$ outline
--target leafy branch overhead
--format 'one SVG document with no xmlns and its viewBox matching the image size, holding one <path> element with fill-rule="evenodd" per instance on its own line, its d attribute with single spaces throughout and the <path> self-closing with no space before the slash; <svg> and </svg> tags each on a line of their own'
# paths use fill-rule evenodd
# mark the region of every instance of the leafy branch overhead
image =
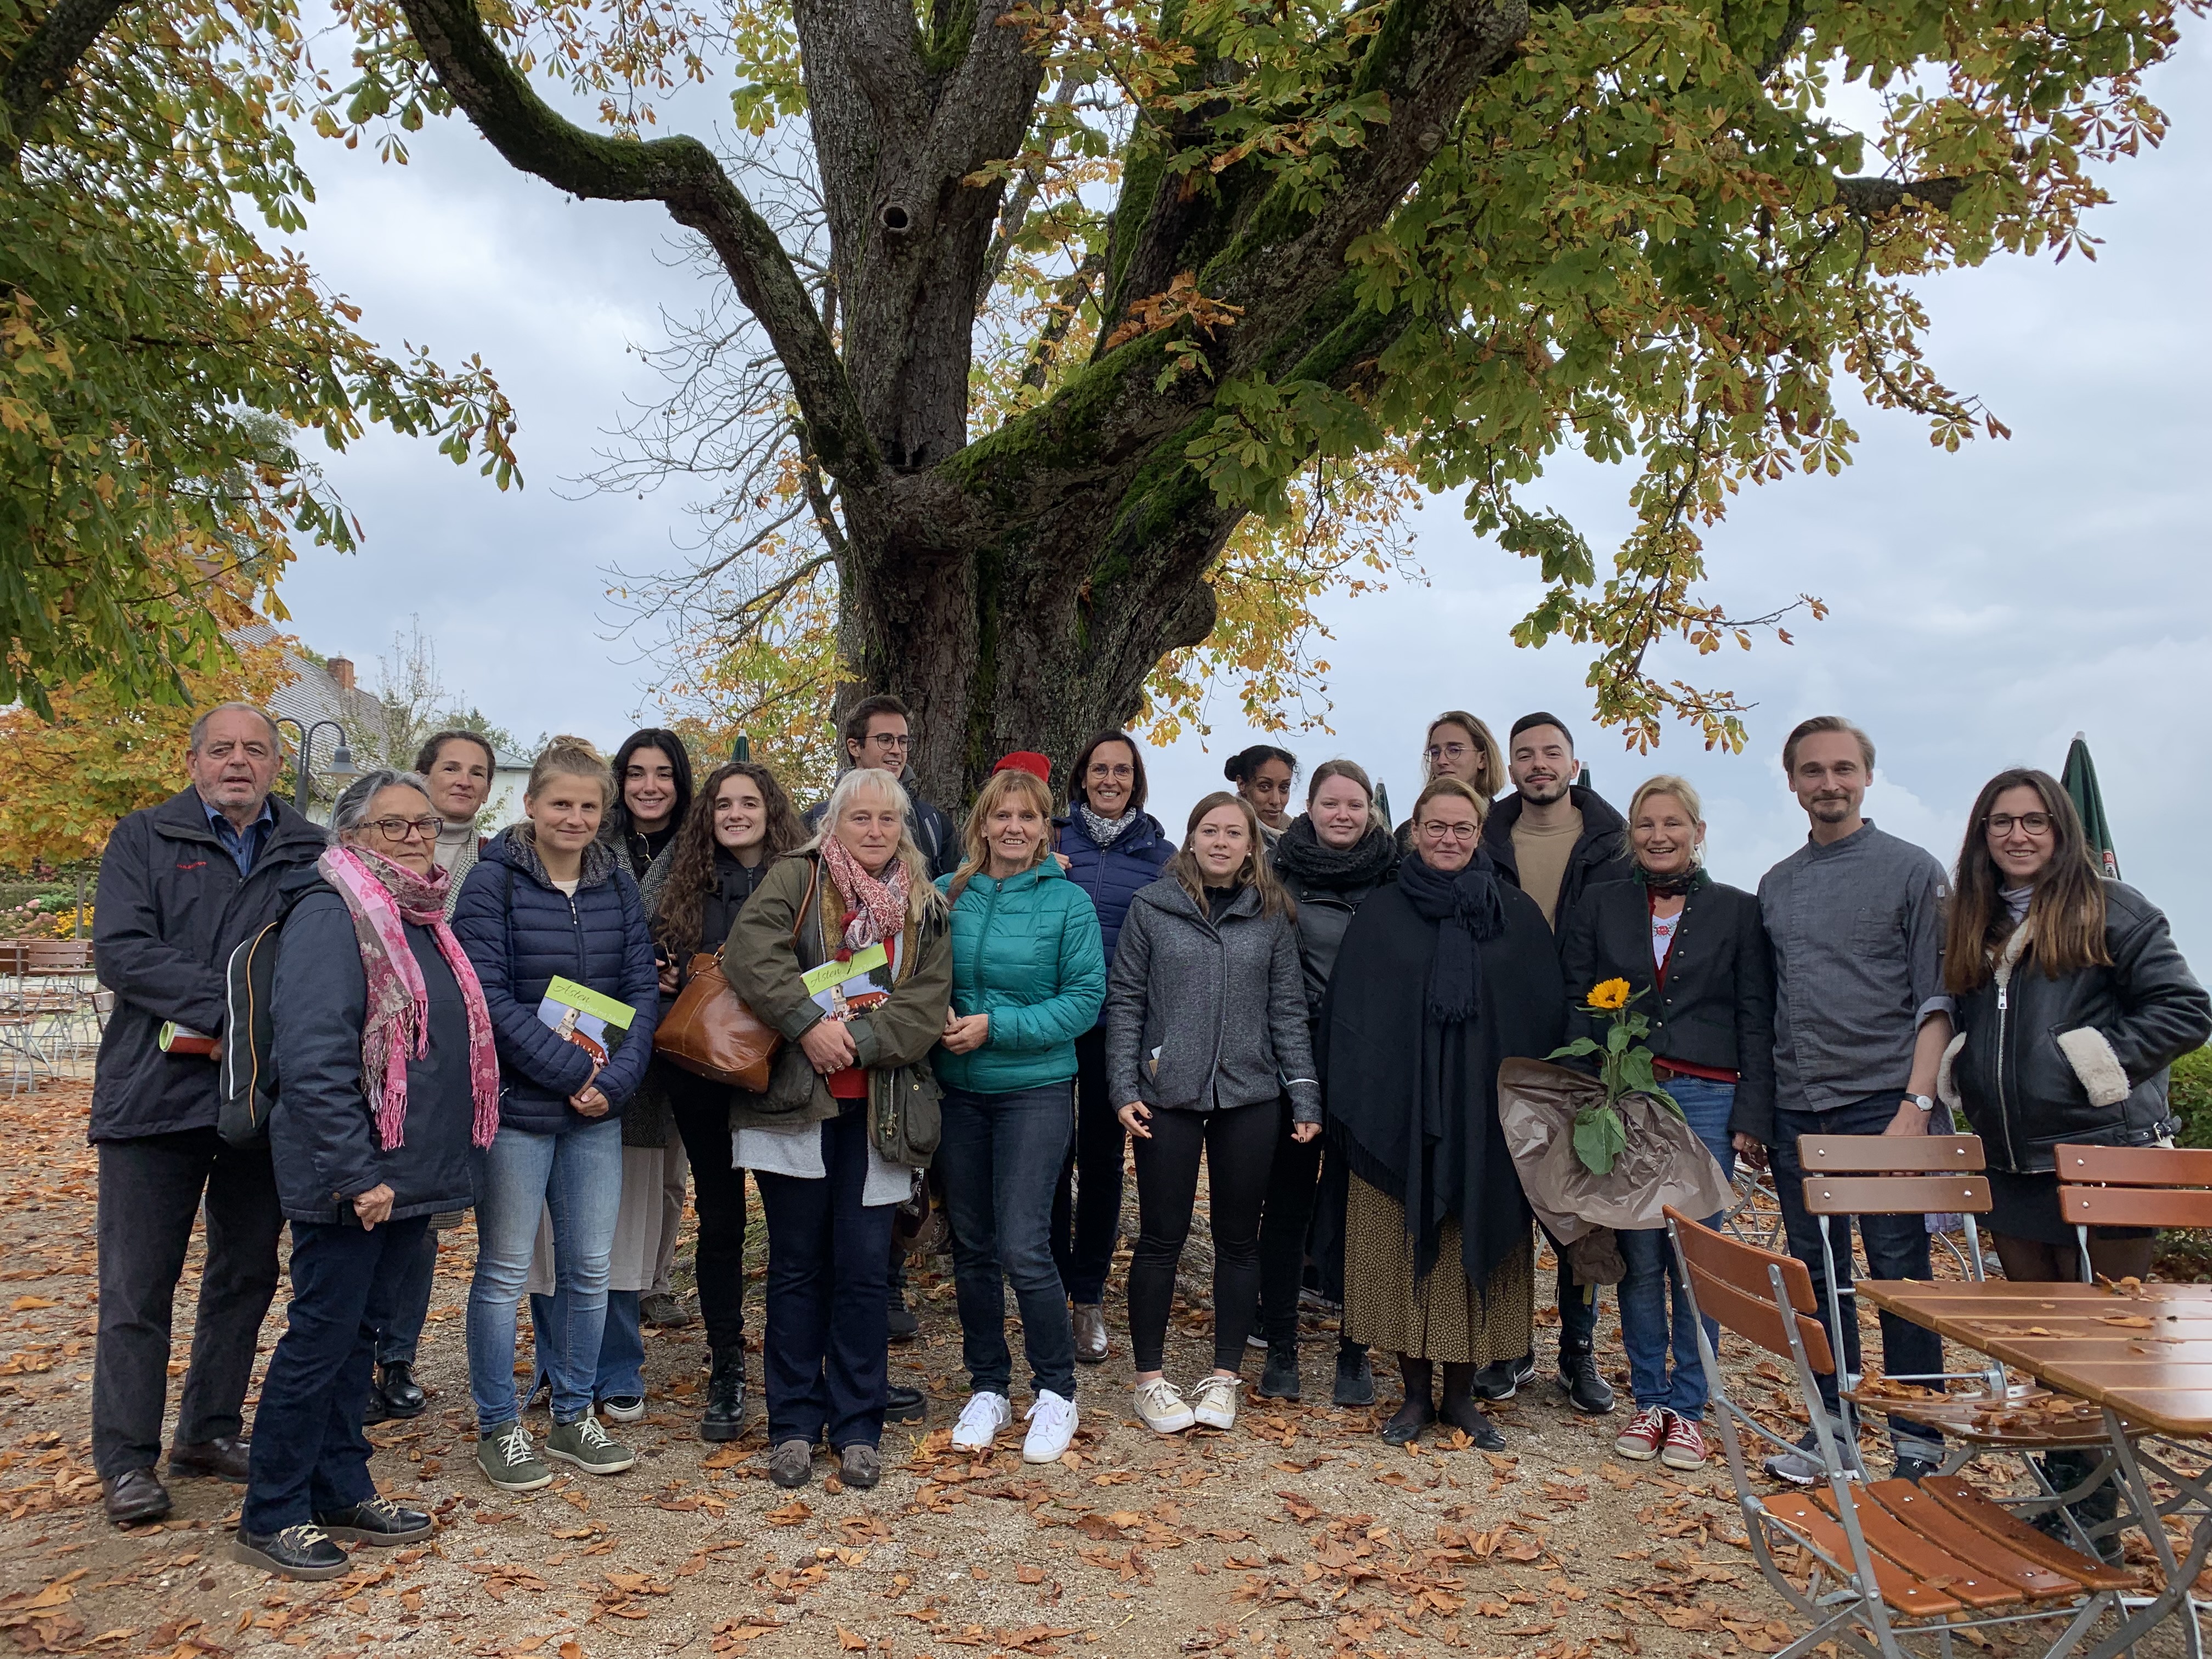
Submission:
<svg viewBox="0 0 2212 1659">
<path fill-rule="evenodd" d="M 247 38 L 270 69 L 267 99 L 398 159 L 424 120 L 458 112 L 515 167 L 577 197 L 660 204 L 714 283 L 712 298 L 660 350 L 669 400 L 638 419 L 600 482 L 628 489 L 673 481 L 694 493 L 701 534 L 691 568 L 617 574 L 617 602 L 654 620 L 722 714 L 776 708 L 815 721 L 828 683 L 901 690 L 933 738 L 918 762 L 926 787 L 954 799 L 1006 747 L 1071 750 L 1091 729 L 1137 715 L 1203 721 L 1206 688 L 1225 673 L 1256 710 L 1325 692 L 1316 603 L 1325 592 L 1407 573 L 1401 509 L 1416 489 L 1457 495 L 1475 532 L 1536 562 L 1546 590 L 1510 637 L 1587 652 L 1597 710 L 1644 746 L 1681 716 L 1711 744 L 1741 741 L 1737 701 L 1685 663 L 1781 625 L 1815 578 L 1781 569 L 1746 611 L 1705 591 L 1704 538 L 1743 485 L 1840 470 L 1857 444 L 1846 394 L 1920 418 L 1945 447 L 2002 426 L 1929 368 L 1917 280 L 2003 253 L 2089 252 L 2095 168 L 2159 139 L 2165 122 L 2142 88 L 2201 0 L 1749 0 L 1536 6 L 1513 0 L 339 0 L 352 70 L 317 82 L 288 26 Z M 1544 469 L 1567 448 L 1622 466 L 1633 527 L 1607 552 L 1545 507 Z M 716 144 L 663 131 L 703 106 L 735 123 Z M 434 398 L 420 407 L 466 447 L 483 428 Z"/>
</svg>

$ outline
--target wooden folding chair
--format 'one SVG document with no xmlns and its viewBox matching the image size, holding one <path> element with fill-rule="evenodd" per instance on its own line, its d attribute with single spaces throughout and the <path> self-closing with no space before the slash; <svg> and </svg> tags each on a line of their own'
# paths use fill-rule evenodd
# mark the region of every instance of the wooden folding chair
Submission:
<svg viewBox="0 0 2212 1659">
<path fill-rule="evenodd" d="M 1932 1639 L 1947 1656 L 1954 1633 L 2064 1618 L 2043 1659 L 2069 1655 L 2141 1577 L 2064 1547 L 1954 1477 L 1856 1482 L 1839 1435 L 1820 1403 L 1815 1376 L 1836 1364 L 1803 1263 L 1727 1237 L 1669 1207 L 1666 1220 L 1695 1310 L 1794 1366 L 1826 1485 L 1811 1492 L 1768 1495 L 1753 1489 L 1741 1437 L 1745 1430 L 1785 1450 L 1794 1446 L 1735 1401 L 1701 1317 L 1697 1325 L 1699 1352 L 1748 1540 L 1763 1577 L 1812 1626 L 1772 1658 L 1798 1659 L 1827 1641 L 1882 1659 L 1903 1659 L 1905 1642 Z M 1802 1552 L 1805 1583 L 1790 1577 L 1776 1552 L 1785 1547 Z"/>
<path fill-rule="evenodd" d="M 2054 1148 L 2062 1217 L 2076 1230 L 2084 1283 L 2095 1281 L 2088 1251 L 2088 1231 L 2095 1226 L 2212 1229 L 2212 1150 L 2156 1147 L 2116 1147 L 2062 1144 Z"/>
</svg>

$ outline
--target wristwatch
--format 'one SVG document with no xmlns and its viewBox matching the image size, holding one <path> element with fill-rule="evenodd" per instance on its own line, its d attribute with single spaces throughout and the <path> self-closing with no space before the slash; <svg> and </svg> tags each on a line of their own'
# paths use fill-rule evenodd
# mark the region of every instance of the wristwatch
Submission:
<svg viewBox="0 0 2212 1659">
<path fill-rule="evenodd" d="M 1937 1103 L 1929 1096 L 1917 1094 L 1907 1094 L 1903 1097 L 1905 1101 L 1917 1107 L 1924 1114 L 1932 1113 Z"/>
</svg>

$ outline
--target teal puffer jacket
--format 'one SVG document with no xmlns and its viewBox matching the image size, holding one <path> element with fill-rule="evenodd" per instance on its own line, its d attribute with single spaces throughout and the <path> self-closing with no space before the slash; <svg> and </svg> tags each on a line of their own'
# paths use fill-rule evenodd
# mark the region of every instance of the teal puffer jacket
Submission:
<svg viewBox="0 0 2212 1659">
<path fill-rule="evenodd" d="M 1037 867 L 1000 881 L 980 873 L 971 878 L 951 905 L 951 930 L 954 969 L 951 1010 L 961 1017 L 988 1013 L 991 1025 L 984 1045 L 963 1055 L 936 1048 L 933 1062 L 945 1086 L 979 1093 L 1006 1093 L 1067 1080 L 1077 1073 L 1074 1040 L 1096 1024 L 1105 995 L 1105 963 L 1100 926 L 1091 897 L 1048 857 Z M 951 877 L 939 878 L 939 890 L 951 892 Z"/>
</svg>

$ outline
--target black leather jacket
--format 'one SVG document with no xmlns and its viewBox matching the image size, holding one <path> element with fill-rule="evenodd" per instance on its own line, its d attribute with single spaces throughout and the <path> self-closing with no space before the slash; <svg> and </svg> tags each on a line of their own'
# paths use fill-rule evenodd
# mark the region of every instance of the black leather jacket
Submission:
<svg viewBox="0 0 2212 1659">
<path fill-rule="evenodd" d="M 1665 982 L 1656 988 L 1648 892 L 1642 884 L 1630 879 L 1593 885 L 1560 921 L 1558 945 L 1571 998 L 1567 1038 L 1605 1039 L 1601 1024 L 1581 1003 L 1594 986 L 1613 977 L 1626 978 L 1633 991 L 1651 991 L 1635 1005 L 1652 1021 L 1647 1043 L 1656 1058 L 1738 1073 L 1729 1127 L 1771 1145 L 1774 1137 L 1774 973 L 1758 900 L 1753 894 L 1710 879 L 1687 896 L 1669 953 Z"/>
<path fill-rule="evenodd" d="M 2212 1001 L 2174 945 L 2164 915 L 2131 886 L 2107 881 L 2106 942 L 2113 965 L 2081 969 L 2053 978 L 2020 963 L 2030 934 L 2027 922 L 2015 929 L 1990 981 L 1955 1000 L 1958 1031 L 1944 1055 L 1938 1091 L 1983 1139 L 1990 1167 L 2018 1173 L 2050 1172 L 2058 1143 L 2143 1146 L 2171 1134 L 2175 1125 L 2167 1104 L 2170 1063 L 2212 1038 Z"/>
</svg>

